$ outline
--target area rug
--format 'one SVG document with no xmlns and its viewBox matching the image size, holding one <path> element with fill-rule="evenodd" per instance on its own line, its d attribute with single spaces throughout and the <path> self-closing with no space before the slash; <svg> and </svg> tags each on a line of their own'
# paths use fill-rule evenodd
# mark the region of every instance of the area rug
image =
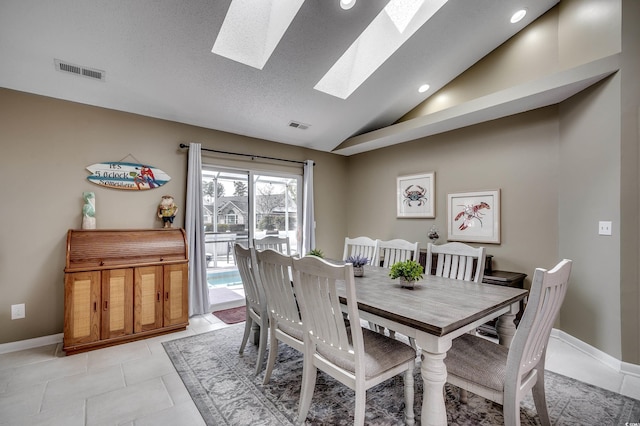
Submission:
<svg viewBox="0 0 640 426">
<path fill-rule="evenodd" d="M 227 324 L 234 324 L 245 321 L 246 317 L 246 308 L 244 305 L 239 307 L 215 311 L 212 314 Z"/>
<path fill-rule="evenodd" d="M 242 338 L 243 326 L 235 325 L 223 329 L 162 343 L 207 425 L 293 425 L 296 418 L 302 371 L 302 354 L 280 343 L 277 362 L 269 384 L 262 386 L 263 372 L 255 376 L 256 346 L 248 344 L 243 355 L 239 355 L 238 350 Z M 630 398 L 547 371 L 545 375 L 547 400 L 552 425 L 621 425 L 640 421 L 640 401 Z M 325 374 L 319 371 L 310 411 L 306 423 L 310 425 L 348 425 L 353 423 L 354 392 Z M 403 425 L 404 400 L 402 378 L 396 377 L 367 391 L 366 425 Z M 459 404 L 457 388 L 447 384 L 445 388 L 448 425 L 503 425 L 502 407 L 469 392 L 469 404 Z M 521 420 L 523 426 L 540 424 L 530 394 L 521 405 Z M 418 364 L 415 375 L 415 402 L 416 424 L 420 424 L 420 413 L 422 402 L 422 384 Z"/>
</svg>

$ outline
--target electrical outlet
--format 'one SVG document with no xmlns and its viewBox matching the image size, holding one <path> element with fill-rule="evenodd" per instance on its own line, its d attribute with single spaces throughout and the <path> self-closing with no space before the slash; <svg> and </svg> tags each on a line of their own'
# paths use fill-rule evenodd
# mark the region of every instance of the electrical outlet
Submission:
<svg viewBox="0 0 640 426">
<path fill-rule="evenodd" d="M 599 224 L 599 235 L 612 235 L 612 222 L 610 221 L 600 221 Z"/>
<path fill-rule="evenodd" d="M 12 320 L 25 318 L 25 305 L 24 303 L 22 304 L 17 304 L 11 305 L 11 318 Z"/>
</svg>

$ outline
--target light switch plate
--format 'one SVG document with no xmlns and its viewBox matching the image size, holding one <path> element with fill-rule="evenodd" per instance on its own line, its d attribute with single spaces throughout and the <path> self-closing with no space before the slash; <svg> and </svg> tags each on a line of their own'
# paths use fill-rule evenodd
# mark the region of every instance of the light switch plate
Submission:
<svg viewBox="0 0 640 426">
<path fill-rule="evenodd" d="M 25 304 L 13 304 L 15 305 L 11 305 L 11 318 L 12 320 L 25 318 Z"/>
<path fill-rule="evenodd" d="M 599 235 L 612 235 L 612 222 L 610 221 L 599 221 Z"/>
</svg>

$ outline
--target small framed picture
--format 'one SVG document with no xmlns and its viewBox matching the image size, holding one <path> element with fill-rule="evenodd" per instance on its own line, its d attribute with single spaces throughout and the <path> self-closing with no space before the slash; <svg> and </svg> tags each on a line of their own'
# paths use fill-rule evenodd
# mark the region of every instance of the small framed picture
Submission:
<svg viewBox="0 0 640 426">
<path fill-rule="evenodd" d="M 435 172 L 430 172 L 421 174 L 397 177 L 397 218 L 435 218 Z"/>
<path fill-rule="evenodd" d="M 447 212 L 448 216 L 448 240 L 485 243 L 500 243 L 500 189 L 496 190 L 448 194 Z"/>
</svg>

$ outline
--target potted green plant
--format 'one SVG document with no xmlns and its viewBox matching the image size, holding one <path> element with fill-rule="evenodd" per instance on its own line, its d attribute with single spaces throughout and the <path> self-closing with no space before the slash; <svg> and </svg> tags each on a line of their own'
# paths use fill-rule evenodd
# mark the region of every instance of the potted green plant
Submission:
<svg viewBox="0 0 640 426">
<path fill-rule="evenodd" d="M 364 265 L 368 264 L 369 260 L 365 257 L 358 255 L 350 256 L 345 260 L 346 263 L 350 263 L 353 265 L 354 275 L 356 277 L 362 277 L 364 274 Z"/>
<path fill-rule="evenodd" d="M 415 282 L 423 278 L 424 269 L 421 264 L 413 260 L 407 260 L 394 263 L 390 270 L 389 276 L 394 279 L 399 278 L 402 287 L 413 288 L 415 284 Z"/>
<path fill-rule="evenodd" d="M 315 256 L 320 258 L 324 258 L 324 253 L 319 249 L 312 249 L 306 254 L 309 255 Z"/>
</svg>

